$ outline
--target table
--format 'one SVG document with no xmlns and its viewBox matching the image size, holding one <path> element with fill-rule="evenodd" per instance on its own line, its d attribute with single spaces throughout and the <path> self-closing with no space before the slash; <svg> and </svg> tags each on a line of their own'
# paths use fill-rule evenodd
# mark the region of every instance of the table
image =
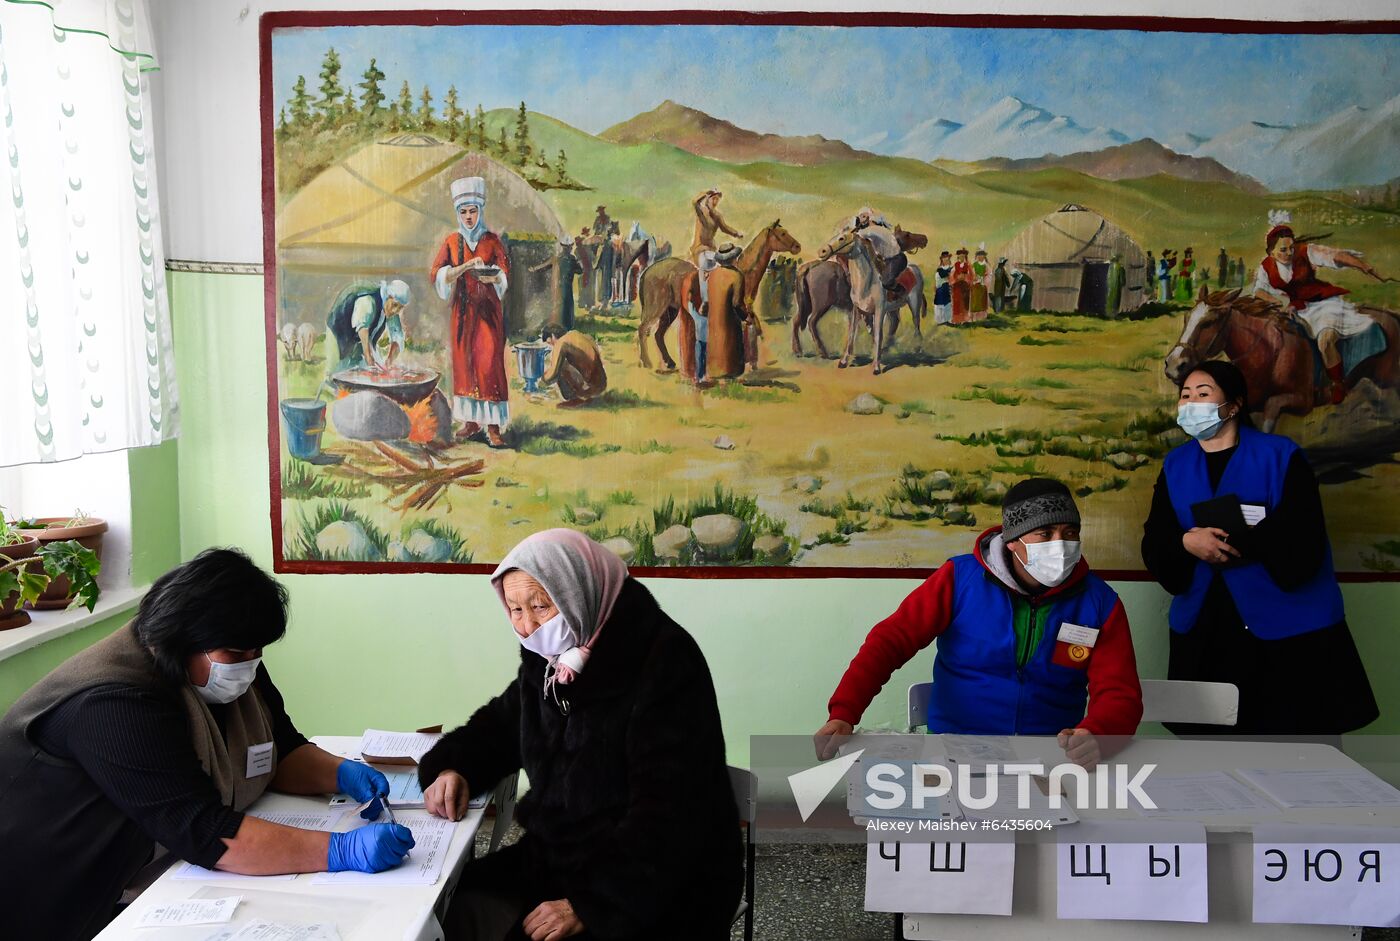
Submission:
<svg viewBox="0 0 1400 941">
<path fill-rule="evenodd" d="M 1062 920 L 1056 918 L 1057 892 L 1056 844 L 1049 842 L 1022 842 L 1016 852 L 1011 917 L 909 913 L 903 916 L 903 935 L 910 939 L 1023 939 L 1039 941 L 1059 936 L 1084 941 L 1130 937 L 1135 940 L 1249 938 L 1308 941 L 1360 939 L 1360 929 L 1343 926 L 1252 924 L 1252 828 L 1255 823 L 1298 823 L 1400 828 L 1400 808 L 1392 807 L 1283 810 L 1280 814 L 1151 818 L 1199 821 L 1207 830 L 1209 922 L 1205 924 L 1163 922 Z M 1354 769 L 1360 766 L 1332 746 L 1302 743 L 1189 741 L 1169 739 L 1138 739 L 1109 760 L 1135 766 L 1155 762 L 1161 775 L 1246 769 Z M 1014 738 L 1018 757 L 1051 766 L 1064 760 L 1053 739 Z M 1078 809 L 1083 820 L 1140 819 L 1133 811 Z"/>
<path fill-rule="evenodd" d="M 178 864 L 159 877 L 143 894 L 97 936 L 97 941 L 201 941 L 215 932 L 215 926 L 168 928 L 135 928 L 136 922 L 148 904 L 215 895 L 243 894 L 244 900 L 230 924 L 236 926 L 258 919 L 299 923 L 334 922 L 343 941 L 440 941 L 443 935 L 438 916 L 443 913 L 472 847 L 485 813 L 485 807 L 471 810 L 456 826 L 439 883 L 431 886 L 329 886 L 312 884 L 313 874 L 299 874 L 294 880 L 251 883 L 244 879 L 181 881 L 171 878 Z M 277 811 L 326 809 L 327 798 L 268 793 L 253 807 Z M 327 751 L 343 757 L 358 758 L 359 736 L 316 736 L 310 741 Z"/>
</svg>

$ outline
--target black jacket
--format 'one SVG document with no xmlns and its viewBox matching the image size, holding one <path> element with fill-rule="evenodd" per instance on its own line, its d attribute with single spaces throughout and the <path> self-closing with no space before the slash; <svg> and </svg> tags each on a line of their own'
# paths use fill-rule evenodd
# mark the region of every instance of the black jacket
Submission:
<svg viewBox="0 0 1400 941">
<path fill-rule="evenodd" d="M 664 613 L 643 586 L 629 577 L 598 639 L 586 668 L 571 685 L 555 687 L 568 712 L 543 695 L 544 659 L 524 649 L 516 681 L 447 736 L 420 762 L 420 777 L 426 787 L 446 768 L 462 773 L 474 794 L 491 788 L 503 777 L 524 768 L 531 787 L 517 807 L 527 868 L 569 900 L 591 937 L 602 939 L 658 938 L 726 939 L 742 885 L 742 849 L 737 811 L 726 770 L 724 742 L 714 688 L 704 657 L 692 637 Z"/>
</svg>

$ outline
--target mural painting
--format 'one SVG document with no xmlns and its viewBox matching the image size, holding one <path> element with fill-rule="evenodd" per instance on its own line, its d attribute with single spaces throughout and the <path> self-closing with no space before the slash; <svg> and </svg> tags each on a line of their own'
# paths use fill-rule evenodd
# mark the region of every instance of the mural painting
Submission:
<svg viewBox="0 0 1400 941">
<path fill-rule="evenodd" d="M 1174 381 L 1203 359 L 1229 357 L 1247 373 L 1256 423 L 1299 440 L 1320 476 L 1338 568 L 1354 577 L 1389 577 L 1400 564 L 1394 529 L 1400 480 L 1400 287 L 1400 36 L 1186 34 L 1076 20 L 1095 28 L 968 28 L 930 18 L 856 30 L 804 22 L 694 25 L 625 22 L 612 15 L 496 25 L 436 12 L 430 19 L 366 23 L 349 14 L 270 14 L 263 19 L 271 470 L 279 571 L 489 570 L 525 533 L 560 524 L 589 532 L 646 574 L 905 575 L 935 567 L 996 519 L 1007 485 L 1029 474 L 1056 476 L 1076 490 L 1086 517 L 1085 552 L 1101 572 L 1141 573 L 1138 545 L 1160 459 L 1177 442 Z"/>
</svg>

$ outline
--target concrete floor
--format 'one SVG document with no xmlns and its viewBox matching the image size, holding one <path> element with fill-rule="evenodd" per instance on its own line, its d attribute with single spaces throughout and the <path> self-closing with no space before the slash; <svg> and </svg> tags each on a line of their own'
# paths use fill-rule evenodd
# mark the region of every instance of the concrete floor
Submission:
<svg viewBox="0 0 1400 941">
<path fill-rule="evenodd" d="M 865 847 L 858 845 L 805 844 L 785 845 L 761 844 L 756 848 L 755 923 L 754 938 L 760 941 L 891 941 L 895 936 L 893 916 L 863 911 Z M 1362 941 L 1400 941 L 1400 929 L 1365 929 Z M 478 835 L 477 853 L 485 853 L 489 842 L 490 820 Z M 731 941 L 743 941 L 742 921 L 731 933 Z M 514 825 L 505 842 L 514 842 L 522 831 Z"/>
</svg>

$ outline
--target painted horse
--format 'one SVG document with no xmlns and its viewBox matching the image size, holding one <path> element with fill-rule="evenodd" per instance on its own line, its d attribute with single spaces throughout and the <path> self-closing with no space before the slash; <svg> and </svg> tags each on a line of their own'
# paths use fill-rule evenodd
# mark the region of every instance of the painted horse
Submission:
<svg viewBox="0 0 1400 941">
<path fill-rule="evenodd" d="M 883 263 L 872 242 L 854 230 L 848 230 L 839 234 L 820 249 L 819 258 L 823 260 L 838 256 L 844 257 L 847 261 L 850 284 L 850 306 L 845 350 L 837 365 L 840 369 L 848 367 L 852 358 L 854 339 L 862 320 L 869 320 L 872 336 L 872 363 L 874 374 L 878 375 L 883 371 L 881 356 L 885 346 L 887 329 L 892 340 L 895 328 L 889 326 L 890 314 L 897 311 L 896 302 L 889 299 L 882 280 Z"/>
<path fill-rule="evenodd" d="M 683 365 L 689 365 L 688 376 L 693 376 L 694 327 L 688 315 L 680 316 L 697 272 L 695 265 L 683 258 L 671 257 L 651 265 L 642 272 L 638 288 L 641 310 L 637 339 L 640 363 L 650 369 L 652 364 L 647 344 L 648 337 L 654 338 L 666 371 L 676 370 L 677 364 L 668 351 L 664 338 L 667 329 L 679 317 L 679 342 Z M 801 245 L 776 221 L 760 230 L 745 248 L 732 267 L 740 274 L 742 309 L 750 310 L 759 284 L 773 255 L 778 252 L 795 254 L 801 251 Z M 711 274 L 711 285 L 719 273 L 723 267 Z"/>
<path fill-rule="evenodd" d="M 804 264 L 797 272 L 797 309 L 791 324 L 791 344 L 794 355 L 805 355 L 800 335 L 805 328 L 821 357 L 826 359 L 829 355 L 816 327 L 823 316 L 834 307 L 848 312 L 852 309 L 850 279 L 845 266 L 833 258 L 826 258 Z M 912 262 L 907 269 L 913 273 L 914 287 L 903 296 L 899 304 L 888 310 L 886 315 L 896 317 L 903 306 L 909 307 L 917 335 L 922 343 L 921 321 L 926 311 L 923 274 Z M 896 241 L 910 255 L 927 246 L 928 240 L 925 235 L 905 231 L 897 225 L 894 230 Z M 873 327 L 863 313 L 860 317 L 868 329 Z M 892 339 L 895 331 L 887 326 L 888 336 Z"/>
<path fill-rule="evenodd" d="M 1200 363 L 1222 354 L 1239 368 L 1247 380 L 1250 410 L 1262 415 L 1261 429 L 1272 432 L 1283 412 L 1303 417 L 1325 401 L 1326 385 L 1319 385 L 1314 348 L 1305 326 L 1275 304 L 1234 290 L 1210 292 L 1203 286 L 1193 309 L 1187 313 L 1181 337 L 1165 358 L 1164 370 L 1168 379 L 1178 384 Z M 1374 320 L 1386 336 L 1386 349 L 1358 364 L 1347 379 L 1352 382 L 1367 377 L 1383 390 L 1400 386 L 1400 318 L 1393 311 L 1363 306 L 1359 310 Z"/>
</svg>

